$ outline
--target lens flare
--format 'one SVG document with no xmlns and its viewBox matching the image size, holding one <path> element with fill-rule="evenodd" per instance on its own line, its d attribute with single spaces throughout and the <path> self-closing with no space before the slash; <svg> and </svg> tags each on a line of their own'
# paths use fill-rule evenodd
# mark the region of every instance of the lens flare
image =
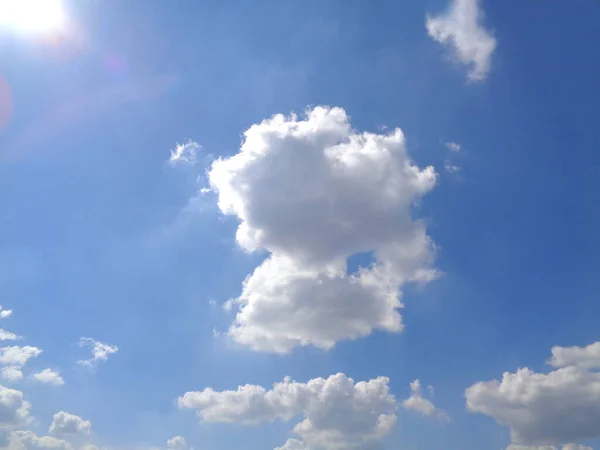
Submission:
<svg viewBox="0 0 600 450">
<path fill-rule="evenodd" d="M 0 77 L 0 134 L 8 124 L 12 118 L 13 106 L 13 99 L 11 90 L 9 85 Z"/>
<path fill-rule="evenodd" d="M 0 28 L 11 28 L 19 31 L 30 32 L 46 32 L 56 30 L 61 28 L 65 21 L 65 14 L 60 0 L 0 0 Z"/>
</svg>

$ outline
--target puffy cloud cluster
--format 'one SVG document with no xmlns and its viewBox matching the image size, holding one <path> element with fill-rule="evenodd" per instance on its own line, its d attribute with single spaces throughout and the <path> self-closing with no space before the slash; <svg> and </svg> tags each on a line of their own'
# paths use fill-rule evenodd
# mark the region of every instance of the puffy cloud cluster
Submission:
<svg viewBox="0 0 600 450">
<path fill-rule="evenodd" d="M 180 436 L 175 436 L 167 441 L 167 449 L 170 450 L 185 450 L 188 448 L 187 443 L 184 437 Z"/>
<path fill-rule="evenodd" d="M 2 377 L 8 381 L 17 381 L 23 378 L 22 368 L 31 359 L 35 358 L 41 354 L 42 350 L 36 347 L 30 346 L 9 346 L 0 348 L 0 363 L 2 367 L 0 370 Z"/>
<path fill-rule="evenodd" d="M 247 251 L 265 250 L 270 255 L 244 282 L 241 295 L 230 304 L 237 303 L 240 308 L 228 334 L 236 341 L 259 351 L 285 353 L 298 346 L 313 345 L 327 350 L 340 341 L 369 335 L 375 329 L 397 332 L 402 331 L 400 289 L 407 282 L 426 282 L 436 277 L 436 271 L 431 267 L 435 250 L 423 223 L 413 218 L 413 205 L 434 188 L 437 175 L 432 167 L 421 169 L 409 157 L 402 132 L 398 129 L 387 134 L 359 133 L 353 130 L 346 112 L 340 108 L 317 107 L 307 113 L 305 119 L 277 115 L 247 129 L 239 154 L 213 162 L 208 174 L 211 187 L 218 195 L 218 206 L 223 213 L 235 216 L 241 221 L 236 236 L 238 244 Z M 348 273 L 347 262 L 351 256 L 370 252 L 376 261 L 354 273 Z"/>
<path fill-rule="evenodd" d="M 436 417 L 441 420 L 448 420 L 447 414 L 443 411 L 439 409 L 429 400 L 422 396 L 422 390 L 420 380 L 417 379 L 410 383 L 410 388 L 411 394 L 409 398 L 403 401 L 402 405 L 406 409 L 415 411 L 425 416 Z"/>
<path fill-rule="evenodd" d="M 43 352 L 39 348 L 31 346 L 7 346 L 0 348 L 0 376 L 5 380 L 11 382 L 20 381 L 23 377 L 23 366 L 27 364 L 29 360 L 37 357 Z M 18 340 L 23 338 L 11 332 L 4 329 L 0 328 L 0 341 L 13 340 Z M 12 316 L 12 310 L 7 310 L 0 306 L 0 320 Z"/>
<path fill-rule="evenodd" d="M 30 412 L 31 404 L 24 400 L 22 392 L 17 390 L 8 388 L 4 386 L 0 385 L 0 428 L 19 426 L 28 424 L 31 421 Z"/>
<path fill-rule="evenodd" d="M 470 66 L 469 76 L 470 80 L 482 80 L 486 78 L 491 66 L 491 58 L 497 46 L 496 39 L 482 26 L 481 21 L 483 14 L 478 0 L 452 0 L 452 4 L 446 12 L 436 16 L 427 15 L 426 27 L 430 37 L 441 44 L 450 46 L 454 51 L 455 57 L 462 63 Z"/>
<path fill-rule="evenodd" d="M 11 341 L 20 339 L 20 337 L 14 333 L 13 333 L 2 328 L 0 328 L 0 341 L 6 341 L 10 340 Z M 11 316 L 13 311 L 12 310 L 8 310 L 4 309 L 0 304 L 0 319 L 4 319 Z"/>
<path fill-rule="evenodd" d="M 239 386 L 237 390 L 217 392 L 209 388 L 202 391 L 188 392 L 178 399 L 180 408 L 195 409 L 203 422 L 241 423 L 250 425 L 279 420 L 287 422 L 297 417 L 304 418 L 292 429 L 301 440 L 291 439 L 280 449 L 295 450 L 307 448 L 314 449 L 365 449 L 376 444 L 389 433 L 396 420 L 396 404 L 394 396 L 389 392 L 388 379 L 383 377 L 356 383 L 342 373 L 325 378 L 312 379 L 306 383 L 300 383 L 287 378 L 283 382 L 275 383 L 270 390 L 254 385 Z"/>
<path fill-rule="evenodd" d="M 466 390 L 467 407 L 470 411 L 492 416 L 498 423 L 510 427 L 512 441 L 516 444 L 535 447 L 565 445 L 564 449 L 585 449 L 570 443 L 600 437 L 600 373 L 589 370 L 598 366 L 594 356 L 599 343 L 584 348 L 574 347 L 567 348 L 557 347 L 552 348 L 553 358 L 549 361 L 553 365 L 560 368 L 547 374 L 534 372 L 527 368 L 523 368 L 514 373 L 504 373 L 501 381 L 496 380 L 477 383 Z"/>
<path fill-rule="evenodd" d="M 95 369 L 100 362 L 106 361 L 111 354 L 118 352 L 118 348 L 116 345 L 112 345 L 95 340 L 91 338 L 84 337 L 79 340 L 79 347 L 89 347 L 91 352 L 91 358 L 77 361 L 78 364 L 91 369 Z"/>
<path fill-rule="evenodd" d="M 0 370 L 1 377 L 6 380 L 10 382 L 15 382 L 23 379 L 23 372 L 21 366 L 3 366 Z"/>
<path fill-rule="evenodd" d="M 0 364 L 12 365 L 17 366 L 22 366 L 26 364 L 30 359 L 35 358 L 41 354 L 42 350 L 36 347 L 30 346 L 11 346 L 0 348 Z"/>
<path fill-rule="evenodd" d="M 91 429 L 91 422 L 80 417 L 63 411 L 61 411 L 53 415 L 53 420 L 49 430 L 50 433 L 62 435 L 89 434 Z"/>
<path fill-rule="evenodd" d="M 9 450 L 36 450 L 40 449 L 49 450 L 72 450 L 73 448 L 69 442 L 49 436 L 37 436 L 34 432 L 27 430 L 19 430 L 10 432 L 9 445 Z"/>
</svg>

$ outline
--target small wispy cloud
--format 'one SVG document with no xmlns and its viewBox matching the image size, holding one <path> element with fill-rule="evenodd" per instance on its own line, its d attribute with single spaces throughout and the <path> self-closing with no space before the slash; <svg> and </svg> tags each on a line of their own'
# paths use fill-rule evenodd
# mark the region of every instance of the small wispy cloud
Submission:
<svg viewBox="0 0 600 450">
<path fill-rule="evenodd" d="M 2 308 L 4 307 L 0 306 L 0 319 L 3 319 L 8 317 L 12 315 L 13 311 L 4 309 Z"/>
<path fill-rule="evenodd" d="M 450 417 L 443 411 L 438 408 L 429 400 L 422 396 L 422 390 L 420 380 L 417 379 L 410 383 L 410 388 L 411 394 L 409 398 L 403 401 L 402 406 L 406 409 L 416 411 L 424 416 L 435 417 L 439 420 L 447 421 Z M 433 387 L 429 385 L 428 390 L 433 394 Z"/>
<path fill-rule="evenodd" d="M 191 140 L 189 140 L 182 144 L 177 143 L 175 149 L 171 150 L 169 161 L 172 165 L 179 164 L 196 164 L 198 155 L 197 156 L 197 152 L 202 148 L 199 144 Z"/>
<path fill-rule="evenodd" d="M 94 340 L 95 339 L 83 337 L 80 340 L 78 344 L 81 347 L 89 347 L 91 352 L 91 358 L 77 361 L 77 364 L 88 368 L 94 370 L 100 362 L 106 361 L 111 354 L 118 352 L 118 348 L 116 345 L 112 345 Z"/>
<path fill-rule="evenodd" d="M 446 159 L 444 162 L 444 168 L 447 173 L 452 175 L 456 175 L 460 174 L 461 170 L 462 169 L 458 166 L 452 163 L 450 160 Z"/>
<path fill-rule="evenodd" d="M 471 67 L 468 76 L 472 81 L 480 81 L 486 79 L 491 67 L 491 58 L 497 46 L 497 41 L 481 24 L 483 13 L 478 0 L 453 0 L 451 5 L 447 11 L 437 16 L 427 15 L 426 22 L 427 31 L 430 37 L 440 44 L 451 47 L 457 60 Z"/>
<path fill-rule="evenodd" d="M 447 148 L 453 152 L 457 153 L 460 152 L 461 148 L 461 145 L 455 142 L 451 141 L 449 142 L 445 142 L 444 144 Z"/>
</svg>

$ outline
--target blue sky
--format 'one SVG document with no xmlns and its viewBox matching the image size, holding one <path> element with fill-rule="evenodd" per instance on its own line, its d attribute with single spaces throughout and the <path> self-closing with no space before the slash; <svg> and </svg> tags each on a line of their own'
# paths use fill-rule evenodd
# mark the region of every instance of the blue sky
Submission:
<svg viewBox="0 0 600 450">
<path fill-rule="evenodd" d="M 539 450 L 600 448 L 600 352 L 598 287 L 600 224 L 596 130 L 600 111 L 600 4 L 592 0 L 561 2 L 468 0 L 384 1 L 170 1 L 62 0 L 57 24 L 41 0 L 16 15 L 17 0 L 0 0 L 0 302 L 7 313 L 0 313 L 0 432 L 5 448 L 224 450 L 235 449 Z"/>
</svg>

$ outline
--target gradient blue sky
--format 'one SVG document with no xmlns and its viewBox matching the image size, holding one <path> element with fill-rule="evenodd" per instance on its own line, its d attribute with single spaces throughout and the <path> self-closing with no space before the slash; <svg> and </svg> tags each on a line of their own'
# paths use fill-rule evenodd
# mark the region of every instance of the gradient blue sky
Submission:
<svg viewBox="0 0 600 450">
<path fill-rule="evenodd" d="M 178 396 L 210 387 L 219 392 L 249 383 L 267 388 L 287 376 L 302 383 L 341 372 L 358 382 L 385 375 L 398 402 L 397 425 L 380 443 L 386 450 L 505 449 L 511 442 L 509 427 L 495 422 L 496 413 L 478 414 L 465 406 L 465 390 L 476 382 L 497 379 L 524 366 L 548 374 L 552 346 L 586 346 L 599 340 L 600 210 L 598 128 L 600 113 L 600 4 L 595 1 L 481 1 L 482 25 L 498 42 L 486 78 L 473 81 L 451 46 L 443 46 L 428 35 L 425 17 L 443 14 L 451 5 L 449 0 L 397 1 L 219 1 L 63 0 L 72 25 L 58 37 L 0 29 L 0 101 L 5 112 L 0 129 L 0 303 L 14 313 L 0 324 L 24 339 L 4 345 L 35 346 L 44 352 L 24 365 L 24 379 L 3 385 L 22 392 L 36 421 L 26 428 L 47 435 L 53 414 L 63 410 L 92 422 L 87 440 L 101 448 L 164 448 L 166 440 L 179 435 L 197 450 L 272 449 L 285 443 L 298 420 L 252 425 L 203 421 L 177 405 Z M 361 339 L 340 341 L 330 351 L 304 345 L 284 355 L 255 351 L 226 337 L 236 313 L 221 308 L 228 299 L 240 296 L 242 281 L 265 259 L 265 252 L 246 253 L 234 241 L 239 219 L 220 213 L 215 192 L 199 196 L 212 161 L 239 153 L 243 131 L 276 113 L 302 112 L 319 104 L 344 108 L 355 130 L 380 133 L 383 126 L 403 129 L 407 152 L 418 167 L 435 166 L 437 185 L 414 207 L 438 249 L 432 266 L 444 274 L 431 283 L 402 285 L 404 332 L 376 331 Z M 413 380 L 435 387 L 431 402 L 448 414 L 450 421 L 424 416 L 401 405 Z M 90 353 L 76 344 L 82 336 L 119 347 L 92 371 L 75 363 Z M 199 143 L 195 164 L 169 164 L 170 151 L 189 140 Z M 47 367 L 60 372 L 64 386 L 38 384 L 29 376 Z M 450 151 L 447 142 L 460 143 L 460 152 Z M 587 435 L 577 442 L 598 447 Z M 600 431 L 600 412 L 591 423 Z M 352 264 L 368 264 L 361 255 Z"/>
</svg>

